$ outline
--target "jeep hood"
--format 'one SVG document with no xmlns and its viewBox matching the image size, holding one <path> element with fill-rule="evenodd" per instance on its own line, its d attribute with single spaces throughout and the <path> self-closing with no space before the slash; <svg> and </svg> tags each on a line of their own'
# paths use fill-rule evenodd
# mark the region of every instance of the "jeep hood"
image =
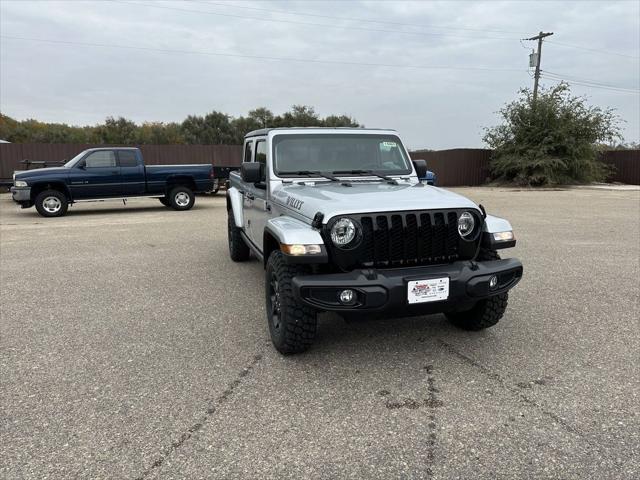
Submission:
<svg viewBox="0 0 640 480">
<path fill-rule="evenodd" d="M 301 183 L 279 185 L 272 192 L 272 200 L 287 208 L 297 212 L 312 220 L 317 212 L 322 212 L 326 221 L 335 215 L 360 213 L 438 209 L 454 209 L 461 208 L 478 209 L 475 203 L 464 197 L 446 190 L 424 184 L 408 183 L 402 183 L 394 185 L 383 182 L 371 181 L 373 182 L 353 182 L 350 187 L 335 183 L 322 182 L 305 184 Z"/>
</svg>

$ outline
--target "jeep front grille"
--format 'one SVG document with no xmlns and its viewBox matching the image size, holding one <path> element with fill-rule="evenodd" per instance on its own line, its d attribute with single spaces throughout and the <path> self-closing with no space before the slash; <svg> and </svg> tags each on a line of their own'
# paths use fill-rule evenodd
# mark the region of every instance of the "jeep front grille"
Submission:
<svg viewBox="0 0 640 480">
<path fill-rule="evenodd" d="M 325 238 L 334 262 L 342 269 L 361 267 L 387 268 L 392 267 L 441 264 L 472 257 L 479 239 L 470 242 L 461 240 L 457 230 L 458 216 L 462 211 L 452 210 L 438 211 L 430 210 L 414 212 L 395 212 L 368 214 L 344 215 L 358 222 L 362 228 L 362 238 L 360 244 L 352 249 L 339 249 L 332 244 L 329 234 L 333 221 L 329 221 L 325 230 Z M 477 214 L 477 223 L 479 226 L 480 218 Z"/>
</svg>

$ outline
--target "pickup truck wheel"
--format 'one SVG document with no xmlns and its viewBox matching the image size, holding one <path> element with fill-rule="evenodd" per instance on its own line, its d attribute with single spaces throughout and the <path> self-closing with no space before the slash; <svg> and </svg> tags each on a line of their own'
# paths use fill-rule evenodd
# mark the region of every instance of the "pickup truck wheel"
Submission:
<svg viewBox="0 0 640 480">
<path fill-rule="evenodd" d="M 170 207 L 171 205 L 168 198 L 166 197 L 159 197 L 158 200 L 165 206 Z"/>
<path fill-rule="evenodd" d="M 250 256 L 250 252 L 249 248 L 246 244 L 241 235 L 241 230 L 235 224 L 235 220 L 233 214 L 233 210 L 229 209 L 228 212 L 228 240 L 230 256 L 233 261 L 238 262 L 248 260 Z"/>
<path fill-rule="evenodd" d="M 36 196 L 35 203 L 36 209 L 41 216 L 46 217 L 58 217 L 66 214 L 68 207 L 68 200 L 65 194 L 56 190 L 46 190 L 41 192 Z"/>
<path fill-rule="evenodd" d="M 296 276 L 305 273 L 304 266 L 292 265 L 286 263 L 281 252 L 277 250 L 272 252 L 267 262 L 265 283 L 267 318 L 271 339 L 276 349 L 283 354 L 290 354 L 303 352 L 311 346 L 315 337 L 317 324 L 317 313 L 314 309 L 303 304 L 296 300 L 293 293 L 292 279 Z"/>
<path fill-rule="evenodd" d="M 169 194 L 169 199 L 170 205 L 173 209 L 178 210 L 188 210 L 192 208 L 195 202 L 195 197 L 193 192 L 188 187 L 182 186 L 177 186 L 172 189 Z"/>
<path fill-rule="evenodd" d="M 449 321 L 456 326 L 464 330 L 477 331 L 485 329 L 496 325 L 505 313 L 508 303 L 508 293 L 502 293 L 477 302 L 470 310 L 459 312 L 453 312 L 445 314 Z M 500 257 L 496 250 L 490 250 L 482 249 L 478 257 L 478 261 L 484 261 L 499 260 Z"/>
</svg>

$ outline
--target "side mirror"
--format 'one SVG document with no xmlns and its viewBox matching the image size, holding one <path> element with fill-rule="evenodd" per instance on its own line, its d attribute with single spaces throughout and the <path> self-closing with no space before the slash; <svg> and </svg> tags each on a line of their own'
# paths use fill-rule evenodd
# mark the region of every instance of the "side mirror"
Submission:
<svg viewBox="0 0 640 480">
<path fill-rule="evenodd" d="M 412 161 L 417 175 L 419 179 L 420 180 L 426 179 L 425 178 L 427 174 L 427 165 L 425 160 L 421 159 L 417 159 Z"/>
<path fill-rule="evenodd" d="M 81 162 L 78 166 L 79 169 L 85 170 L 86 168 L 86 164 L 83 162 Z"/>
<path fill-rule="evenodd" d="M 244 182 L 254 184 L 261 181 L 261 164 L 257 162 L 243 162 L 241 168 L 241 177 Z"/>
</svg>

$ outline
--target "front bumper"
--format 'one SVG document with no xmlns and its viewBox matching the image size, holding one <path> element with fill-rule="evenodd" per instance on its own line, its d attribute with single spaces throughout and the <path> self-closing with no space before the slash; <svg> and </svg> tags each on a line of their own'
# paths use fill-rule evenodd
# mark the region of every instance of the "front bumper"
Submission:
<svg viewBox="0 0 640 480">
<path fill-rule="evenodd" d="M 16 187 L 14 186 L 9 189 L 12 195 L 13 201 L 21 203 L 30 201 L 31 193 L 31 187 Z"/>
<path fill-rule="evenodd" d="M 515 286 L 521 279 L 523 272 L 522 263 L 517 259 L 498 260 L 478 262 L 460 261 L 445 265 L 380 270 L 366 269 L 343 273 L 296 276 L 293 280 L 294 293 L 299 300 L 309 305 L 322 310 L 354 313 L 389 312 L 401 314 L 446 312 L 467 309 L 479 300 L 506 292 Z M 445 300 L 429 302 L 410 305 L 408 301 L 408 281 L 449 277 L 449 297 Z M 339 302 L 339 292 L 347 288 L 355 291 L 356 299 L 351 305 L 345 305 Z M 492 276 L 497 276 L 499 282 L 492 290 L 489 286 L 489 281 Z"/>
</svg>

